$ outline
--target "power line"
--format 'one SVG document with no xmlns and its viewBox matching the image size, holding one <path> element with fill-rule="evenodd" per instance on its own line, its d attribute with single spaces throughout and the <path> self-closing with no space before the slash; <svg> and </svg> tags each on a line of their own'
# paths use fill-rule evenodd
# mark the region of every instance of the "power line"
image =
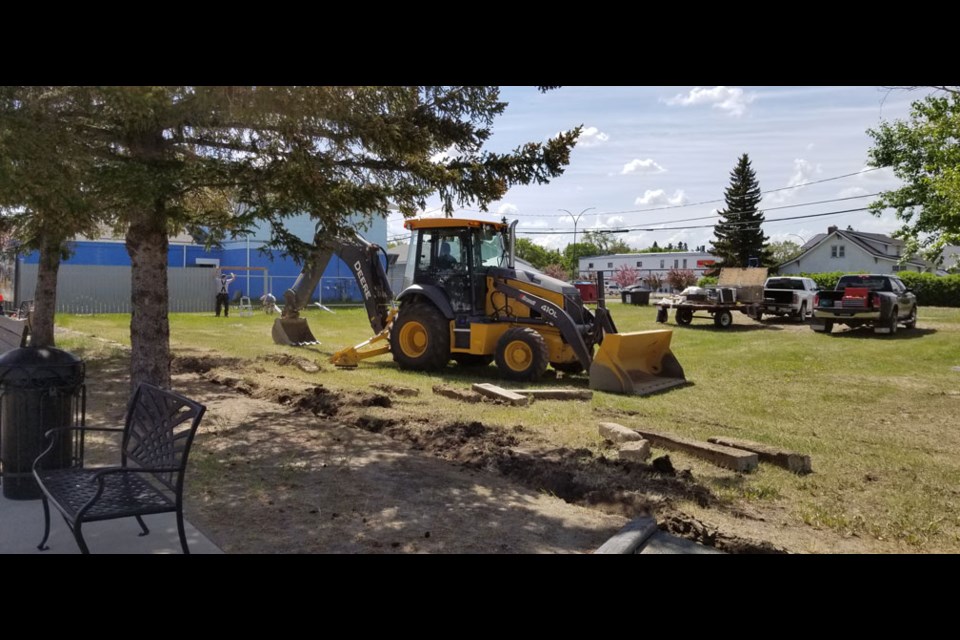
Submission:
<svg viewBox="0 0 960 640">
<path fill-rule="evenodd" d="M 725 202 L 724 198 L 717 199 L 637 209 L 601 212 L 597 212 L 593 215 L 614 215 L 649 212 L 692 207 Z M 861 175 L 882 169 L 884 167 L 873 167 L 851 173 L 839 175 L 779 188 L 761 191 L 760 196 L 804 187 Z M 530 213 L 516 212 L 515 217 L 549 217 L 553 218 L 560 217 L 553 213 Z M 460 208 L 458 212 L 487 213 L 474 209 Z M 443 206 L 424 211 L 421 215 L 441 210 Z M 802 205 L 787 205 L 782 207 L 771 207 L 764 210 L 770 210 Z M 388 219 L 389 222 L 405 219 L 401 216 Z M 843 200 L 848 198 L 840 198 L 833 200 L 826 200 L 821 202 L 827 202 Z M 853 196 L 857 197 L 870 197 L 868 196 Z"/>
<path fill-rule="evenodd" d="M 852 209 L 830 212 L 804 215 L 765 220 L 764 223 L 774 223 L 784 221 L 822 217 L 862 211 L 868 211 L 870 207 L 861 207 Z M 707 228 L 711 228 L 716 225 L 711 224 L 706 225 L 694 225 L 667 227 L 631 227 L 614 230 L 619 232 L 648 231 L 648 232 Z M 541 232 L 527 231 L 522 231 L 518 229 L 517 232 L 527 235 L 565 235 L 573 233 L 569 231 L 545 231 Z M 733 225 L 737 225 L 756 224 L 756 221 L 744 221 L 742 222 L 729 222 L 724 224 Z"/>
</svg>

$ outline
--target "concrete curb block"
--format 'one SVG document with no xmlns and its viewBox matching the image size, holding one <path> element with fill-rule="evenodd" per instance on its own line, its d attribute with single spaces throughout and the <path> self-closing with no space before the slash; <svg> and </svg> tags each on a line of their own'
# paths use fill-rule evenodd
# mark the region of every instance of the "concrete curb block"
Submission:
<svg viewBox="0 0 960 640">
<path fill-rule="evenodd" d="M 655 518 L 648 516 L 644 516 L 629 522 L 617 533 L 596 550 L 594 554 L 635 554 L 640 547 L 652 536 L 658 531 L 657 524 Z"/>
</svg>

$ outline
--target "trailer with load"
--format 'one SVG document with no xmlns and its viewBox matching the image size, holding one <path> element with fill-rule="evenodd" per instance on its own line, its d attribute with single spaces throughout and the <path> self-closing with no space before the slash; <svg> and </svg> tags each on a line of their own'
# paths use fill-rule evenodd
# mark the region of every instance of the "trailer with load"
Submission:
<svg viewBox="0 0 960 640">
<path fill-rule="evenodd" d="M 676 322 L 680 325 L 690 325 L 694 318 L 710 317 L 718 328 L 729 328 L 733 323 L 733 312 L 739 312 L 756 319 L 763 313 L 763 284 L 767 276 L 767 268 L 722 268 L 717 285 L 702 288 L 696 287 L 687 287 L 680 295 L 663 298 L 657 303 L 659 307 L 656 322 L 667 323 L 669 310 L 673 309 Z"/>
</svg>

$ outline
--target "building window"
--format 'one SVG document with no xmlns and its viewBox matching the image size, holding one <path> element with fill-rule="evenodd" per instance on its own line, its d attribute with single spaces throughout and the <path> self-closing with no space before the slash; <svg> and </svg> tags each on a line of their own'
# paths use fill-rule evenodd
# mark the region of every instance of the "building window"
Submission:
<svg viewBox="0 0 960 640">
<path fill-rule="evenodd" d="M 839 255 L 840 259 L 845 257 L 845 246 L 840 244 L 839 249 Z"/>
<path fill-rule="evenodd" d="M 831 258 L 845 258 L 845 245 L 831 245 Z"/>
<path fill-rule="evenodd" d="M 638 268 L 642 268 L 642 261 L 637 261 L 636 265 Z"/>
<path fill-rule="evenodd" d="M 687 267 L 687 259 L 682 259 L 683 267 L 685 270 Z"/>
<path fill-rule="evenodd" d="M 594 264 L 591 262 L 592 263 L 588 263 L 588 269 L 592 269 L 594 268 Z"/>
<path fill-rule="evenodd" d="M 674 269 L 679 268 L 679 259 L 675 259 L 674 262 Z"/>
<path fill-rule="evenodd" d="M 607 265 L 608 268 L 613 268 L 613 264 L 612 262 L 608 262 Z"/>
<path fill-rule="evenodd" d="M 660 261 L 660 268 L 663 269 L 665 264 L 665 262 L 662 258 Z"/>
<path fill-rule="evenodd" d="M 894 273 L 899 272 L 905 270 L 904 267 L 903 267 L 899 265 L 894 265 L 892 269 L 892 270 Z"/>
</svg>

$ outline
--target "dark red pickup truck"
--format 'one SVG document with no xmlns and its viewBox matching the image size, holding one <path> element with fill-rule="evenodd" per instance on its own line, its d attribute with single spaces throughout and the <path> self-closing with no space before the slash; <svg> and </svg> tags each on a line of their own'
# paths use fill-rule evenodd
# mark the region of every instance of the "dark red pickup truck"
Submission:
<svg viewBox="0 0 960 640">
<path fill-rule="evenodd" d="M 835 324 L 843 324 L 851 327 L 872 326 L 876 333 L 895 334 L 899 323 L 908 329 L 915 329 L 917 318 L 916 296 L 897 276 L 883 274 L 842 275 L 834 291 L 819 291 L 814 299 L 814 309 L 811 327 L 814 331 L 831 332 Z"/>
</svg>

